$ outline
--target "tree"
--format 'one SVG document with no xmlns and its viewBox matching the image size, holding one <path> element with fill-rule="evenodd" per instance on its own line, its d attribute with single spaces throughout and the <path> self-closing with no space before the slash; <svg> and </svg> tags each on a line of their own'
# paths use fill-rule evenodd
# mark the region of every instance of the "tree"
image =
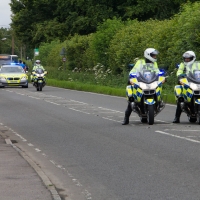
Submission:
<svg viewBox="0 0 200 200">
<path fill-rule="evenodd" d="M 42 42 L 48 42 L 57 39 L 64 40 L 67 36 L 76 34 L 85 35 L 96 32 L 97 26 L 107 19 L 113 19 L 113 17 L 120 18 L 124 21 L 128 19 L 137 19 L 141 21 L 144 21 L 151 18 L 160 20 L 167 19 L 178 13 L 181 5 L 187 2 L 187 0 L 136 0 L 85 0 L 11 0 L 10 6 L 13 13 L 11 26 L 21 41 L 27 46 L 34 47 L 38 46 Z M 191 0 L 190 2 L 195 2 L 195 0 Z"/>
</svg>

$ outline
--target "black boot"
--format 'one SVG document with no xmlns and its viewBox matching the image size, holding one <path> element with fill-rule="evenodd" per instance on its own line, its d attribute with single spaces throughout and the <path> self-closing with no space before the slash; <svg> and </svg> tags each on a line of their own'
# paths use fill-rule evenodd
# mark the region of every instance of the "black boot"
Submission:
<svg viewBox="0 0 200 200">
<path fill-rule="evenodd" d="M 125 110 L 125 115 L 124 120 L 122 124 L 123 125 L 125 125 L 129 124 L 129 118 L 131 114 L 132 110 L 130 103 L 129 101 L 126 111 Z"/>
<path fill-rule="evenodd" d="M 125 116 L 124 120 L 122 124 L 122 125 L 126 125 L 129 124 L 129 118 Z"/>
<path fill-rule="evenodd" d="M 182 111 L 180 105 L 180 103 L 177 103 L 176 113 L 175 116 L 175 120 L 174 118 L 173 123 L 180 123 L 180 118 Z"/>
<path fill-rule="evenodd" d="M 173 123 L 180 123 L 180 117 L 175 117 L 173 121 Z"/>
</svg>

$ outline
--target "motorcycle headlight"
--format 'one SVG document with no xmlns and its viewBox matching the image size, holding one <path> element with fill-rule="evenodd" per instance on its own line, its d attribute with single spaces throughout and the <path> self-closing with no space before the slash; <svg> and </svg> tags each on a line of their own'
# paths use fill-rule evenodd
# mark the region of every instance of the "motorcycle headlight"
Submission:
<svg viewBox="0 0 200 200">
<path fill-rule="evenodd" d="M 43 77 L 45 75 L 43 74 L 36 74 L 37 77 Z"/>
<path fill-rule="evenodd" d="M 27 77 L 22 77 L 21 80 L 27 80 Z"/>
</svg>

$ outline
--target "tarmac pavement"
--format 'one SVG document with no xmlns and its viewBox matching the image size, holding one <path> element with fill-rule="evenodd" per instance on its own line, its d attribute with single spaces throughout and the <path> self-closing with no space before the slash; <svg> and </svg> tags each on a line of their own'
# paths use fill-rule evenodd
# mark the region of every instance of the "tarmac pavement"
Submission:
<svg viewBox="0 0 200 200">
<path fill-rule="evenodd" d="M 61 200 L 61 199 L 54 187 L 48 178 L 37 166 L 25 153 L 20 151 L 9 139 L 4 139 L 2 135 L 0 135 L 0 200 L 57 200 Z"/>
</svg>

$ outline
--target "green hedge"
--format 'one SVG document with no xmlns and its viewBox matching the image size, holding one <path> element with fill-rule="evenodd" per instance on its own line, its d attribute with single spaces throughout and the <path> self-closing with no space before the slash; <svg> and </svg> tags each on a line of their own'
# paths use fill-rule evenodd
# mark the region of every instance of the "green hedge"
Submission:
<svg viewBox="0 0 200 200">
<path fill-rule="evenodd" d="M 151 19 L 144 22 L 140 22 L 137 20 L 130 20 L 123 22 L 119 19 L 105 20 L 103 24 L 99 24 L 97 32 L 89 35 L 83 36 L 77 35 L 69 37 L 64 43 L 56 40 L 50 43 L 43 44 L 39 47 L 40 51 L 40 58 L 44 66 L 48 69 L 50 77 L 56 79 L 68 80 L 68 74 L 57 70 L 63 63 L 59 54 L 62 48 L 65 47 L 67 51 L 67 69 L 73 71 L 79 71 L 87 74 L 87 72 L 92 70 L 98 66 L 102 66 L 102 69 L 96 73 L 102 72 L 102 76 L 107 70 L 111 70 L 112 76 L 119 75 L 120 77 L 118 82 L 116 79 L 104 79 L 108 82 L 102 81 L 102 85 L 109 84 L 110 86 L 117 85 L 123 85 L 122 80 L 126 85 L 127 75 L 128 75 L 127 66 L 129 63 L 133 63 L 135 58 L 139 57 L 143 57 L 144 50 L 149 47 L 157 48 L 160 53 L 158 57 L 158 63 L 160 68 L 169 67 L 169 79 L 165 86 L 168 91 L 173 92 L 174 85 L 176 85 L 177 80 L 175 74 L 171 75 L 170 72 L 174 70 L 176 63 L 180 63 L 182 60 L 182 54 L 189 49 L 195 51 L 198 61 L 200 54 L 199 50 L 200 46 L 200 19 L 199 14 L 200 2 L 196 2 L 194 3 L 186 3 L 181 9 L 180 13 L 169 20 L 160 21 Z M 85 76 L 88 80 L 80 76 L 75 78 L 78 81 L 83 81 L 91 83 L 90 74 Z"/>
</svg>

